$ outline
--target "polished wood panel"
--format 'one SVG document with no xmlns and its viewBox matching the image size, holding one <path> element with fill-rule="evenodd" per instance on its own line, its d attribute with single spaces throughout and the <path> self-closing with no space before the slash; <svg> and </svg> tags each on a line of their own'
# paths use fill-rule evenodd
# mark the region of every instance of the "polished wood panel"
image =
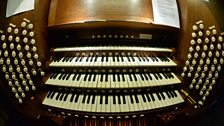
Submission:
<svg viewBox="0 0 224 126">
<path fill-rule="evenodd" d="M 107 21 L 105 20 L 114 21 L 129 21 L 140 22 L 149 23 L 151 22 L 153 18 L 151 2 L 150 0 L 97 0 L 52 0 L 51 3 L 49 14 L 48 26 L 63 25 L 61 24 L 76 23 L 90 21 Z"/>
</svg>

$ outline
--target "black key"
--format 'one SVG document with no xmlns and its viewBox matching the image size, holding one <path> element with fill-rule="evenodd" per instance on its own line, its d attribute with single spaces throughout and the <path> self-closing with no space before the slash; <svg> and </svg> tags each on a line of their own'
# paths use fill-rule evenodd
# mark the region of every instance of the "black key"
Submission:
<svg viewBox="0 0 224 126">
<path fill-rule="evenodd" d="M 106 62 L 108 62 L 108 54 L 106 57 Z"/>
<path fill-rule="evenodd" d="M 108 74 L 106 72 L 105 77 L 105 81 L 108 82 Z"/>
<path fill-rule="evenodd" d="M 53 79 L 56 79 L 59 74 L 57 72 L 53 77 Z"/>
<path fill-rule="evenodd" d="M 90 103 L 95 104 L 95 95 L 93 95 L 92 102 Z"/>
<path fill-rule="evenodd" d="M 79 94 L 77 94 L 75 99 L 74 102 L 77 103 L 79 98 Z"/>
<path fill-rule="evenodd" d="M 117 62 L 121 62 L 120 61 L 118 54 L 117 56 L 116 54 Z"/>
<path fill-rule="evenodd" d="M 161 100 L 161 97 L 159 93 L 157 91 L 156 94 L 159 100 Z"/>
<path fill-rule="evenodd" d="M 120 74 L 122 75 L 122 81 L 125 81 L 125 78 L 124 74 Z"/>
<path fill-rule="evenodd" d="M 113 104 L 116 104 L 116 99 L 114 94 L 113 97 Z"/>
<path fill-rule="evenodd" d="M 87 102 L 85 103 L 89 104 L 90 103 L 90 99 L 91 95 L 87 95 Z"/>
<path fill-rule="evenodd" d="M 135 103 L 134 102 L 132 95 L 128 95 L 130 96 L 131 104 Z"/>
<path fill-rule="evenodd" d="M 168 79 L 168 77 L 166 73 L 162 73 L 162 75 L 166 78 L 164 79 Z"/>
<path fill-rule="evenodd" d="M 84 77 L 84 79 L 82 80 L 86 81 L 88 76 L 88 74 L 85 74 Z"/>
<path fill-rule="evenodd" d="M 113 54 L 112 59 L 114 63 L 115 61 L 115 56 Z"/>
<path fill-rule="evenodd" d="M 170 91 L 173 92 L 175 97 L 177 97 L 177 95 L 175 91 Z"/>
<path fill-rule="evenodd" d="M 74 100 L 74 96 L 75 96 L 72 92 L 72 95 L 70 99 L 70 103 L 71 102 Z"/>
<path fill-rule="evenodd" d="M 118 97 L 118 104 L 122 104 L 121 103 L 120 95 L 116 96 Z"/>
<path fill-rule="evenodd" d="M 158 76 L 154 73 L 153 74 L 156 79 L 157 80 L 158 80 Z"/>
<path fill-rule="evenodd" d="M 81 74 L 78 74 L 77 79 L 77 81 L 79 81 L 81 77 Z"/>
<path fill-rule="evenodd" d="M 47 93 L 47 98 L 51 98 L 50 97 L 53 92 L 51 91 L 49 91 L 48 95 Z"/>
<path fill-rule="evenodd" d="M 161 95 L 163 100 L 165 100 L 165 96 L 164 96 L 163 92 L 160 92 L 160 96 Z"/>
<path fill-rule="evenodd" d="M 131 74 L 128 74 L 129 76 L 130 81 L 133 81 Z"/>
<path fill-rule="evenodd" d="M 55 92 L 53 92 L 50 97 L 50 99 L 54 99 L 53 98 L 55 94 Z"/>
<path fill-rule="evenodd" d="M 150 80 L 152 80 L 152 78 L 149 72 L 148 74 L 147 74 Z"/>
<path fill-rule="evenodd" d="M 96 55 L 94 61 L 95 62 L 97 62 L 98 56 L 99 55 Z"/>
<path fill-rule="evenodd" d="M 124 62 L 124 59 L 122 55 L 121 58 L 121 62 Z"/>
<path fill-rule="evenodd" d="M 146 99 L 147 97 L 148 102 L 152 102 L 151 101 L 149 94 L 146 94 Z"/>
<path fill-rule="evenodd" d="M 122 95 L 123 99 L 123 104 L 127 104 L 126 103 L 125 95 Z"/>
<path fill-rule="evenodd" d="M 138 100 L 137 94 L 134 95 L 136 103 L 139 103 L 139 98 Z"/>
<path fill-rule="evenodd" d="M 65 73 L 61 73 L 61 75 L 57 78 L 60 80 L 61 80 L 64 74 Z"/>
<path fill-rule="evenodd" d="M 142 74 L 140 72 L 140 77 L 143 82 L 145 80 Z"/>
<path fill-rule="evenodd" d="M 160 78 L 158 79 L 162 79 L 162 76 L 158 73 L 155 74 Z"/>
<path fill-rule="evenodd" d="M 155 101 L 155 99 L 152 93 L 149 93 L 150 97 L 151 97 L 152 101 Z"/>
<path fill-rule="evenodd" d="M 66 80 L 65 79 L 68 74 L 64 74 L 62 77 L 62 80 Z"/>
<path fill-rule="evenodd" d="M 135 60 L 132 54 L 131 58 L 134 63 L 135 61 Z"/>
<path fill-rule="evenodd" d="M 94 74 L 93 79 L 93 81 L 96 81 L 96 74 Z"/>
<path fill-rule="evenodd" d="M 74 57 L 70 57 L 69 62 L 73 62 L 71 61 L 75 58 Z"/>
<path fill-rule="evenodd" d="M 138 81 L 137 76 L 134 74 L 133 74 L 135 82 L 136 81 Z"/>
<path fill-rule="evenodd" d="M 49 78 L 52 79 L 55 75 L 55 73 L 51 74 Z"/>
<path fill-rule="evenodd" d="M 66 62 L 64 61 L 68 58 L 67 57 L 63 57 L 65 58 L 61 61 L 64 62 Z"/>
<path fill-rule="evenodd" d="M 128 62 L 130 62 L 131 61 L 129 56 L 127 55 Z"/>
<path fill-rule="evenodd" d="M 169 92 L 167 90 L 166 93 L 169 99 L 171 98 L 171 96 Z"/>
<path fill-rule="evenodd" d="M 108 95 L 106 95 L 105 98 L 105 104 L 108 104 Z"/>
<path fill-rule="evenodd" d="M 116 78 L 114 73 L 113 76 L 113 81 L 116 82 Z"/>
<path fill-rule="evenodd" d="M 76 79 L 77 75 L 78 74 L 74 74 L 73 78 L 71 79 L 74 81 Z"/>
<path fill-rule="evenodd" d="M 92 77 L 92 74 L 89 74 L 88 79 L 88 81 L 91 81 Z"/>
<path fill-rule="evenodd" d="M 173 91 L 168 91 L 173 99 L 175 97 L 173 93 L 171 92 Z"/>
<path fill-rule="evenodd" d="M 146 102 L 146 98 L 145 98 L 144 94 L 141 94 L 143 101 L 144 102 Z"/>
<path fill-rule="evenodd" d="M 100 79 L 101 82 L 103 82 L 103 75 L 105 74 L 101 74 Z"/>
<path fill-rule="evenodd" d="M 61 101 L 63 98 L 65 94 L 66 93 L 62 93 L 60 96 L 59 100 Z"/>
<path fill-rule="evenodd" d="M 60 95 L 62 94 L 60 93 L 58 93 L 57 97 L 56 95 L 56 100 L 58 100 Z"/>
<path fill-rule="evenodd" d="M 146 80 L 149 80 L 148 76 L 145 74 L 142 75 L 144 76 Z"/>
<path fill-rule="evenodd" d="M 101 95 L 100 98 L 100 104 L 103 104 L 103 97 L 105 96 Z"/>
<path fill-rule="evenodd" d="M 140 57 L 138 55 L 137 57 L 140 62 L 142 61 Z"/>
<path fill-rule="evenodd" d="M 69 74 L 71 73 L 67 74 L 66 80 L 68 80 L 70 78 L 71 74 Z"/>
<path fill-rule="evenodd" d="M 68 93 L 66 93 L 63 100 L 66 101 L 67 99 Z"/>
<path fill-rule="evenodd" d="M 82 100 L 82 103 L 85 103 L 86 97 L 85 93 Z"/>
<path fill-rule="evenodd" d="M 121 75 L 117 74 L 117 79 L 119 83 L 120 81 L 120 76 Z"/>
</svg>

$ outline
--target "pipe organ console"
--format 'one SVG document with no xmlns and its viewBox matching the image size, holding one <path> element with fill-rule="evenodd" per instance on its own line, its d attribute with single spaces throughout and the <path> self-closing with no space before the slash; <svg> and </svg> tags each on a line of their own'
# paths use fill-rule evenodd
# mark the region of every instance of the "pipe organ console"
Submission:
<svg viewBox="0 0 224 126">
<path fill-rule="evenodd" d="M 0 19 L 3 23 L 0 27 L 0 54 L 1 76 L 0 86 L 2 90 L 13 104 L 17 111 L 26 116 L 37 119 L 43 116 L 51 119 L 62 125 L 87 126 L 116 126 L 131 126 L 164 125 L 174 120 L 178 115 L 193 116 L 215 103 L 220 91 L 223 73 L 222 70 L 224 59 L 224 46 L 223 41 L 224 33 L 220 33 L 219 26 L 209 10 L 205 7 L 206 5 L 201 1 L 194 2 L 177 0 L 180 14 L 181 28 L 179 29 L 173 27 L 151 24 L 147 21 L 153 20 L 151 4 L 150 0 L 131 1 L 118 2 L 112 3 L 107 0 L 103 0 L 105 4 L 97 2 L 68 0 L 53 0 L 49 1 L 39 0 L 35 0 L 35 9 L 6 19 L 4 13 L 0 14 Z M 190 14 L 196 5 L 201 7 L 212 18 L 202 17 L 197 15 L 193 18 Z M 2 10 L 6 8 L 6 0 L 0 2 Z M 126 9 L 125 8 L 127 4 L 131 6 Z M 185 19 L 187 14 L 190 19 Z"/>
</svg>

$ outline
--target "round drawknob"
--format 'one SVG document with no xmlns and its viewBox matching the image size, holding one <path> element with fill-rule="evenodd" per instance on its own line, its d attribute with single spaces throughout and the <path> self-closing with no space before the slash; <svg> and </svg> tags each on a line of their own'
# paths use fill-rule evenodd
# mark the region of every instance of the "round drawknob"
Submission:
<svg viewBox="0 0 224 126">
<path fill-rule="evenodd" d="M 19 33 L 19 31 L 17 27 L 16 29 L 15 27 L 14 32 L 15 35 Z"/>
<path fill-rule="evenodd" d="M 207 51 L 208 49 L 207 45 L 204 45 L 203 48 L 204 51 Z"/>
<path fill-rule="evenodd" d="M 211 71 L 214 72 L 215 70 L 215 66 L 213 64 L 211 67 Z"/>
<path fill-rule="evenodd" d="M 25 21 L 21 23 L 21 27 L 23 28 L 26 27 L 27 23 Z"/>
<path fill-rule="evenodd" d="M 23 71 L 27 73 L 28 72 L 28 68 L 24 66 Z"/>
<path fill-rule="evenodd" d="M 186 75 L 189 77 L 191 77 L 192 74 L 190 72 Z"/>
<path fill-rule="evenodd" d="M 202 78 L 204 78 L 206 74 L 204 73 L 206 72 L 202 72 L 201 75 Z"/>
<path fill-rule="evenodd" d="M 195 58 L 192 62 L 193 65 L 197 64 L 197 62 Z"/>
<path fill-rule="evenodd" d="M 18 56 L 20 57 L 18 58 L 23 58 L 23 53 L 21 52 L 19 52 Z"/>
<path fill-rule="evenodd" d="M 19 52 L 21 49 L 21 45 L 19 43 L 16 48 Z"/>
<path fill-rule="evenodd" d="M 1 35 L 1 41 L 4 41 L 5 39 L 5 35 Z"/>
<path fill-rule="evenodd" d="M 4 58 L 0 58 L 0 64 L 3 65 L 4 63 Z"/>
<path fill-rule="evenodd" d="M 23 42 L 26 43 L 28 42 L 28 38 L 24 37 Z"/>
<path fill-rule="evenodd" d="M 4 57 L 8 57 L 9 54 L 7 50 L 5 50 L 4 55 Z"/>
<path fill-rule="evenodd" d="M 32 37 L 36 34 L 32 31 L 30 32 L 29 33 L 29 37 Z"/>
<path fill-rule="evenodd" d="M 209 95 L 209 91 L 206 91 L 204 95 L 204 96 L 208 96 Z"/>
<path fill-rule="evenodd" d="M 219 42 L 223 42 L 223 39 L 220 35 L 218 38 Z"/>
<path fill-rule="evenodd" d="M 36 41 L 34 40 L 36 39 L 31 39 L 30 42 L 33 46 L 34 45 Z"/>
<path fill-rule="evenodd" d="M 21 65 L 23 65 L 23 67 L 26 63 L 24 59 L 21 59 Z"/>
<path fill-rule="evenodd" d="M 216 82 L 216 80 L 214 79 L 212 79 L 212 84 L 213 86 Z"/>
<path fill-rule="evenodd" d="M 15 93 L 15 97 L 18 98 L 20 97 L 17 92 L 17 91 L 13 93 Z"/>
<path fill-rule="evenodd" d="M 192 80 L 191 84 L 195 84 L 196 83 L 196 79 L 195 78 L 193 79 Z"/>
<path fill-rule="evenodd" d="M 199 77 L 199 73 L 197 71 L 195 74 L 195 78 L 198 78 Z"/>
<path fill-rule="evenodd" d="M 181 74 L 182 77 L 185 77 L 185 73 L 183 71 Z"/>
<path fill-rule="evenodd" d="M 32 90 L 35 91 L 36 89 L 36 87 L 34 86 L 32 86 Z"/>
<path fill-rule="evenodd" d="M 9 65 L 9 72 L 13 72 L 13 66 L 11 65 Z"/>
<path fill-rule="evenodd" d="M 216 51 L 215 53 L 216 57 L 219 57 L 220 55 L 219 51 Z"/>
<path fill-rule="evenodd" d="M 215 37 L 211 37 L 212 42 L 215 42 L 216 40 L 216 38 Z"/>
<path fill-rule="evenodd" d="M 194 32 L 192 32 L 192 36 L 193 38 L 197 37 L 197 34 Z"/>
<path fill-rule="evenodd" d="M 17 91 L 15 87 L 13 87 L 11 88 L 12 92 L 17 93 Z"/>
<path fill-rule="evenodd" d="M 209 43 L 209 39 L 207 38 L 205 38 L 205 43 Z"/>
<path fill-rule="evenodd" d="M 38 68 L 39 67 L 41 67 L 41 62 L 39 60 L 37 63 Z"/>
<path fill-rule="evenodd" d="M 191 83 L 189 86 L 190 89 L 193 89 L 193 85 Z"/>
<path fill-rule="evenodd" d="M 16 70 L 17 72 L 21 72 L 21 69 L 19 65 L 17 65 Z"/>
<path fill-rule="evenodd" d="M 16 79 L 16 75 L 13 71 L 11 79 L 12 78 L 14 81 Z M 18 81 L 17 82 L 18 84 Z M 17 86 L 17 85 L 16 84 L 16 86 Z"/>
<path fill-rule="evenodd" d="M 198 66 L 197 69 L 198 72 L 202 71 L 201 70 L 201 66 Z"/>
<path fill-rule="evenodd" d="M 201 49 L 199 45 L 196 46 L 196 51 L 200 51 L 200 49 Z"/>
<path fill-rule="evenodd" d="M 190 64 L 189 60 L 188 60 L 185 62 L 186 66 L 188 66 Z"/>
<path fill-rule="evenodd" d="M 199 56 L 197 52 L 194 53 L 194 58 L 198 58 L 198 56 Z"/>
<path fill-rule="evenodd" d="M 13 40 L 13 36 L 11 35 L 8 36 L 8 41 L 12 42 L 11 41 Z"/>
<path fill-rule="evenodd" d="M 22 33 L 22 35 L 26 36 L 27 34 L 27 30 L 23 30 Z"/>
<path fill-rule="evenodd" d="M 29 59 L 29 65 L 33 66 L 31 65 L 33 65 L 33 60 Z"/>
<path fill-rule="evenodd" d="M 206 57 L 206 53 L 204 52 L 202 52 L 201 57 L 204 58 Z"/>
<path fill-rule="evenodd" d="M 213 35 L 216 35 L 217 34 L 217 30 L 215 29 L 212 30 Z"/>
<path fill-rule="evenodd" d="M 214 50 L 214 45 L 212 44 L 210 44 L 210 49 L 213 50 Z"/>
<path fill-rule="evenodd" d="M 208 78 L 212 78 L 212 73 L 213 72 L 209 71 Z"/>
<path fill-rule="evenodd" d="M 21 71 L 19 74 L 19 78 L 22 79 L 24 79 L 24 77 Z"/>
<path fill-rule="evenodd" d="M 37 71 L 34 69 L 32 69 L 32 73 L 33 75 L 37 75 Z"/>
<path fill-rule="evenodd" d="M 28 24 L 27 28 L 31 30 L 33 29 L 33 24 L 31 23 L 29 24 Z"/>
<path fill-rule="evenodd" d="M 29 77 L 31 77 L 29 73 L 28 74 L 27 72 L 26 77 L 29 81 L 31 78 Z"/>
<path fill-rule="evenodd" d="M 204 67 L 204 71 L 208 71 L 208 66 L 206 64 Z"/>
<path fill-rule="evenodd" d="M 203 91 L 200 91 L 199 94 L 200 95 L 202 96 L 203 95 Z"/>
<path fill-rule="evenodd" d="M 195 25 L 193 25 L 192 28 L 194 31 L 198 30 L 198 27 Z"/>
<path fill-rule="evenodd" d="M 21 105 L 23 102 L 21 98 L 19 98 L 18 101 Z"/>
<path fill-rule="evenodd" d="M 41 71 L 40 74 L 41 76 L 45 76 L 45 72 L 43 71 Z"/>
<path fill-rule="evenodd" d="M 25 91 L 29 91 L 29 87 L 27 86 L 25 86 Z"/>
<path fill-rule="evenodd" d="M 14 64 L 17 65 L 18 65 L 18 61 L 19 62 L 17 58 L 14 59 Z"/>
<path fill-rule="evenodd" d="M 9 75 L 7 71 L 5 74 L 5 79 L 8 80 L 9 79 Z"/>
<path fill-rule="evenodd" d="M 203 96 L 202 99 L 204 102 L 206 100 L 206 96 Z"/>
<path fill-rule="evenodd" d="M 223 64 L 224 62 L 223 58 L 221 56 L 220 60 L 220 64 Z"/>
<path fill-rule="evenodd" d="M 7 48 L 7 44 L 5 43 L 3 43 L 2 46 L 3 49 L 6 49 Z"/>
<path fill-rule="evenodd" d="M 2 67 L 2 71 L 5 73 L 7 70 L 6 65 L 3 65 Z"/>
<path fill-rule="evenodd" d="M 204 29 L 204 25 L 203 24 L 199 24 L 199 28 L 202 29 Z"/>
<path fill-rule="evenodd" d="M 197 89 L 199 89 L 199 85 L 197 84 L 195 87 L 195 89 L 199 90 Z"/>
<path fill-rule="evenodd" d="M 36 52 L 37 51 L 37 47 L 35 46 L 33 46 L 32 49 L 33 52 Z"/>
<path fill-rule="evenodd" d="M 21 87 L 18 87 L 18 91 L 20 92 L 24 92 L 23 91 Z"/>
<path fill-rule="evenodd" d="M 196 41 L 195 43 L 195 40 L 191 39 L 193 40 L 190 41 L 191 45 L 195 45 Z"/>
<path fill-rule="evenodd" d="M 11 62 L 10 58 L 7 58 L 6 60 L 6 64 L 9 65 L 11 64 Z"/>
<path fill-rule="evenodd" d="M 24 86 L 27 86 L 26 80 L 24 79 L 23 78 L 22 83 Z"/>
<path fill-rule="evenodd" d="M 215 78 L 218 78 L 219 76 L 219 74 L 217 70 L 215 73 Z"/>
<path fill-rule="evenodd" d="M 215 64 L 215 66 L 218 62 L 217 58 L 214 58 L 213 60 L 213 64 Z"/>
<path fill-rule="evenodd" d="M 28 46 L 30 45 L 25 45 L 24 49 L 27 51 L 28 51 L 30 47 Z"/>
<path fill-rule="evenodd" d="M 17 36 L 15 39 L 15 43 L 16 41 L 18 43 L 20 40 L 21 39 Z"/>
<path fill-rule="evenodd" d="M 208 53 L 208 57 L 212 57 L 212 52 L 210 50 Z"/>
<path fill-rule="evenodd" d="M 209 36 L 210 36 L 210 31 L 208 30 L 206 30 L 206 35 Z"/>
<path fill-rule="evenodd" d="M 13 50 L 12 53 L 12 57 L 16 57 L 16 51 Z"/>
<path fill-rule="evenodd" d="M 12 32 L 12 28 L 10 27 L 8 27 L 7 30 L 8 33 L 11 33 Z"/>
<path fill-rule="evenodd" d="M 14 43 L 10 43 L 10 49 L 14 49 Z"/>
<path fill-rule="evenodd" d="M 33 59 L 38 59 L 38 57 L 39 57 L 37 53 L 35 53 L 33 57 L 35 58 Z"/>
<path fill-rule="evenodd" d="M 222 47 L 220 43 L 217 44 L 217 49 L 220 50 L 222 49 Z"/>
<path fill-rule="evenodd" d="M 199 31 L 198 34 L 200 37 L 203 36 L 203 32 L 201 31 Z"/>
<path fill-rule="evenodd" d="M 29 85 L 34 85 L 32 80 L 29 80 Z"/>
<path fill-rule="evenodd" d="M 27 52 L 26 56 L 28 56 L 26 57 L 30 59 L 31 57 L 31 53 Z"/>
<path fill-rule="evenodd" d="M 210 92 L 212 90 L 212 86 L 210 85 L 208 89 Z"/>
<path fill-rule="evenodd" d="M 192 57 L 191 53 L 190 55 L 189 53 L 187 56 L 188 59 L 191 59 Z"/>
<path fill-rule="evenodd" d="M 25 97 L 25 93 L 23 92 L 22 91 L 21 95 L 24 99 Z"/>
<path fill-rule="evenodd" d="M 206 90 L 206 86 L 203 86 L 201 90 L 202 91 Z"/>
<path fill-rule="evenodd" d="M 8 84 L 11 88 L 13 85 L 12 81 L 10 80 L 9 79 Z"/>
<path fill-rule="evenodd" d="M 218 64 L 217 69 L 219 71 L 221 71 L 221 66 L 222 65 Z"/>
<path fill-rule="evenodd" d="M 189 46 L 189 52 L 193 52 L 194 50 L 195 49 L 191 46 L 190 48 Z"/>
</svg>

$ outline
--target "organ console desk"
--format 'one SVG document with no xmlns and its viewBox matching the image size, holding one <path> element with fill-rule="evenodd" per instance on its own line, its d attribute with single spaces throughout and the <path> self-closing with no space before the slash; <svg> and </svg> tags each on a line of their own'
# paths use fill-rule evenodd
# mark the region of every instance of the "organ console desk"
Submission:
<svg viewBox="0 0 224 126">
<path fill-rule="evenodd" d="M 42 116 L 47 117 L 62 125 L 89 126 L 93 126 L 97 125 L 108 126 L 122 125 L 131 126 L 163 125 L 168 124 L 180 115 L 192 117 L 207 109 L 216 102 L 221 93 L 223 77 L 222 66 L 223 68 L 224 48 L 223 39 L 224 35 L 221 31 L 222 23 L 216 18 L 211 10 L 213 1 L 209 4 L 199 0 L 177 0 L 178 7 L 181 25 L 177 28 L 153 24 L 152 4 L 151 0 L 126 0 L 122 1 L 98 0 L 35 0 L 35 6 L 34 10 L 19 14 L 5 19 L 6 0 L 0 2 L 1 9 L 0 18 L 0 34 L 1 38 L 0 45 L 0 66 L 1 64 L 0 85 L 1 89 L 19 113 L 30 118 L 38 119 Z M 195 11 L 199 7 L 201 11 Z"/>
</svg>

